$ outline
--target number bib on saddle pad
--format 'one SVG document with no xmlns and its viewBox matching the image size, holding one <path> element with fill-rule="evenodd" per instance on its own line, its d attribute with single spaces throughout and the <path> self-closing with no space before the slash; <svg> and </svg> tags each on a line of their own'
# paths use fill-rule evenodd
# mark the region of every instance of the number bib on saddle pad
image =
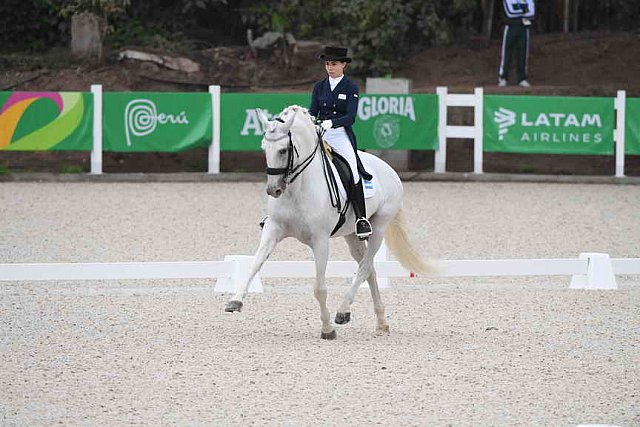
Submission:
<svg viewBox="0 0 640 427">
<path fill-rule="evenodd" d="M 364 180 L 362 177 L 363 181 L 363 185 L 364 195 L 365 199 L 373 197 L 375 194 L 375 177 L 373 177 L 370 181 L 368 180 Z"/>
</svg>

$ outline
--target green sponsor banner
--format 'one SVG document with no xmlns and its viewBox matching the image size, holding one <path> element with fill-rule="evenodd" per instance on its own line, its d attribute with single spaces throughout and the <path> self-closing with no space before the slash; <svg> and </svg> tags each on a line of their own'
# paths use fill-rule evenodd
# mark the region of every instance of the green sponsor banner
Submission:
<svg viewBox="0 0 640 427">
<path fill-rule="evenodd" d="M 92 145 L 93 117 L 92 93 L 70 92 L 0 92 L 0 150 L 29 151 L 68 150 L 91 150 Z"/>
<path fill-rule="evenodd" d="M 374 95 L 360 94 L 358 114 L 354 128 L 360 149 L 409 149 L 434 150 L 437 146 L 438 101 L 436 95 L 419 94 L 415 95 Z M 305 107 L 309 106 L 311 96 L 307 93 L 301 94 L 236 94 L 228 93 L 222 95 L 221 151 L 259 151 L 263 130 L 258 118 L 256 108 L 263 109 L 270 118 L 276 116 L 287 106 L 296 104 Z"/>
<path fill-rule="evenodd" d="M 108 92 L 103 94 L 103 150 L 123 152 L 174 152 L 211 145 L 212 137 L 212 112 L 211 97 L 209 93 Z"/>
<path fill-rule="evenodd" d="M 311 98 L 310 94 L 265 94 L 222 93 L 221 98 L 221 151 L 261 151 L 261 142 L 264 131 L 258 117 L 256 108 L 263 110 L 269 119 L 277 116 L 282 110 L 291 105 L 299 105 L 308 108 Z"/>
<path fill-rule="evenodd" d="M 437 95 L 431 94 L 399 95 L 381 95 L 365 94 L 360 97 L 358 112 L 358 119 L 353 127 L 358 139 L 358 148 L 365 149 L 422 150 L 435 150 L 438 145 L 438 100 Z"/>
<path fill-rule="evenodd" d="M 613 154 L 614 98 L 557 97 L 515 96 L 489 95 L 484 97 L 483 125 L 484 129 L 484 151 L 491 152 L 609 155 Z"/>
<path fill-rule="evenodd" d="M 625 154 L 634 155 L 640 155 L 640 98 L 626 98 L 625 119 Z"/>
</svg>

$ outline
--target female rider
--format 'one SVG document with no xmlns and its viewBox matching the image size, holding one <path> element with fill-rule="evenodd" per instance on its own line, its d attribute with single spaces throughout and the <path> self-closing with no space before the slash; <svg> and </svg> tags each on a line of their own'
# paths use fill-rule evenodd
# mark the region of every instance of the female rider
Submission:
<svg viewBox="0 0 640 427">
<path fill-rule="evenodd" d="M 321 120 L 320 125 L 325 131 L 324 138 L 331 147 L 333 151 L 347 160 L 351 169 L 353 180 L 353 186 L 351 190 L 347 189 L 356 216 L 355 233 L 360 239 L 367 239 L 372 233 L 371 225 L 367 218 L 361 175 L 368 180 L 373 178 L 365 171 L 357 154 L 356 138 L 352 128 L 357 114 L 359 91 L 357 85 L 344 75 L 344 70 L 352 60 L 347 54 L 347 48 L 339 47 L 326 47 L 318 59 L 323 60 L 328 77 L 321 80 L 314 86 L 309 114 Z"/>
</svg>

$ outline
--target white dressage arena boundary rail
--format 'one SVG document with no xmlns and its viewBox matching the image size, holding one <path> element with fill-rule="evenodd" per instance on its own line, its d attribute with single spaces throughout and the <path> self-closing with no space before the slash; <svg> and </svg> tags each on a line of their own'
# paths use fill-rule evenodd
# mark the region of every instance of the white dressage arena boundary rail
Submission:
<svg viewBox="0 0 640 427">
<path fill-rule="evenodd" d="M 56 263 L 22 263 L 0 264 L 0 281 L 45 281 L 90 280 L 176 279 L 207 279 L 218 278 L 215 291 L 226 292 L 233 291 L 247 276 L 254 256 L 226 256 L 224 261 L 174 262 Z M 441 271 L 429 277 L 533 276 L 571 275 L 570 289 L 617 289 L 616 275 L 640 275 L 640 258 L 610 258 L 608 254 L 596 253 L 582 253 L 578 259 L 508 259 L 486 260 L 444 260 L 436 262 Z M 315 263 L 311 261 L 267 261 L 250 286 L 251 292 L 263 292 L 260 278 L 315 278 Z M 407 270 L 396 261 L 377 260 L 374 264 L 380 278 L 396 278 L 417 277 Z M 354 277 L 357 267 L 356 261 L 329 261 L 325 277 Z"/>
</svg>

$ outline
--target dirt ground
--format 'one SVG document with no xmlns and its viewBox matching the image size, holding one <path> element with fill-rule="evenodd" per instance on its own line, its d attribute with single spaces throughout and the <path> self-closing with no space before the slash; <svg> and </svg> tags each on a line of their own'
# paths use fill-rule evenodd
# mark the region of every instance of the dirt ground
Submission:
<svg viewBox="0 0 640 427">
<path fill-rule="evenodd" d="M 500 40 L 471 40 L 463 46 L 428 49 L 398 65 L 392 76 L 411 78 L 414 92 L 434 93 L 436 86 L 448 86 L 450 92 L 471 92 L 474 87 L 485 87 L 485 93 L 588 96 L 615 96 L 617 90 L 625 89 L 628 96 L 640 96 L 640 33 L 578 33 L 533 35 L 530 56 L 530 80 L 534 87 L 526 89 L 514 86 L 499 89 L 496 85 Z M 0 63 L 0 90 L 88 90 L 91 84 L 101 83 L 107 91 L 206 91 L 209 84 L 220 84 L 224 92 L 294 92 L 309 91 L 314 81 L 323 76 L 323 70 L 315 58 L 322 45 L 318 42 L 301 42 L 290 66 L 285 66 L 280 54 L 261 54 L 255 59 L 249 58 L 247 47 L 221 47 L 195 52 L 191 57 L 201 65 L 201 71 L 190 74 L 169 70 L 155 64 L 132 61 L 118 61 L 108 54 L 104 64 L 86 64 L 69 61 L 72 65 L 62 67 L 65 53 L 60 53 L 55 61 L 45 60 L 17 58 L 11 55 Z M 489 172 L 612 175 L 614 170 L 613 157 L 524 155 L 485 153 L 485 170 Z M 185 153 L 149 153 L 139 154 L 105 153 L 104 172 L 201 172 L 206 170 L 206 150 L 193 150 Z M 43 153 L 17 153 L 1 152 L 0 165 L 10 171 L 46 171 L 61 172 L 71 169 L 89 170 L 89 154 L 61 152 Z M 465 172 L 473 169 L 472 143 L 462 140 L 453 140 L 449 142 L 447 170 Z M 262 171 L 264 164 L 260 153 L 229 153 L 222 153 L 222 170 Z M 414 170 L 429 170 L 433 168 L 433 152 L 414 153 L 408 166 Z M 640 175 L 640 156 L 627 156 L 627 175 Z M 466 124 L 473 120 L 468 112 L 454 110 L 449 124 Z M 365 82 L 360 75 L 354 78 L 365 89 Z"/>
</svg>

